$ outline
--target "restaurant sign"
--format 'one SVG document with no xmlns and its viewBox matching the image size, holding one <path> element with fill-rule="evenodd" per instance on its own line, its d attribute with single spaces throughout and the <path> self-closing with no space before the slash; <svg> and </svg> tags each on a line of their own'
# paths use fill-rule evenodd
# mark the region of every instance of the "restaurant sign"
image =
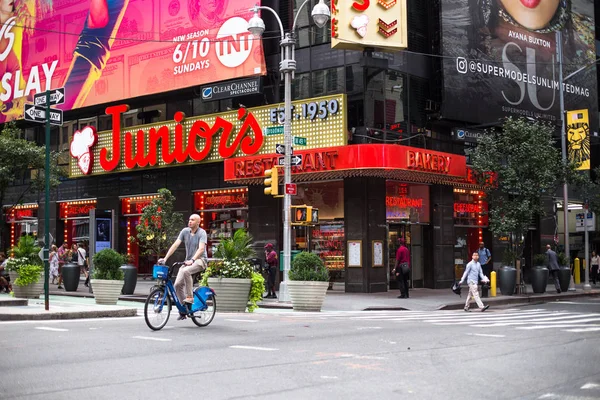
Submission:
<svg viewBox="0 0 600 400">
<path fill-rule="evenodd" d="M 206 116 L 186 118 L 183 112 L 175 112 L 174 121 L 156 123 L 128 128 L 122 127 L 123 115 L 128 112 L 128 105 L 119 105 L 108 107 L 105 113 L 112 117 L 112 131 L 96 132 L 94 127 L 87 126 L 74 133 L 70 147 L 71 159 L 69 171 L 72 177 L 129 171 L 133 169 L 154 168 L 221 161 L 233 157 L 269 154 L 282 139 L 279 135 L 266 135 L 268 131 L 283 124 L 284 109 L 282 104 L 245 108 Z M 335 95 L 292 102 L 292 128 L 294 133 L 307 138 L 307 149 L 346 145 L 347 140 L 346 125 L 346 95 Z"/>
</svg>

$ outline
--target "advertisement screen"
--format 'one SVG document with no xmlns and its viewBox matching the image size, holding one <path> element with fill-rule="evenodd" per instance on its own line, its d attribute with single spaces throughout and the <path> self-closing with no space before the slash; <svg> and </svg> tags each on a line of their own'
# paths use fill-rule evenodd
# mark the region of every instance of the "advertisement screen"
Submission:
<svg viewBox="0 0 600 400">
<path fill-rule="evenodd" d="M 24 103 L 33 100 L 34 94 L 65 86 L 64 104 L 57 107 L 66 110 L 245 76 L 265 74 L 264 57 L 260 40 L 254 40 L 247 30 L 247 20 L 253 15 L 247 11 L 256 4 L 256 0 L 17 0 L 1 2 L 0 26 L 0 123 L 23 117 Z"/>
<path fill-rule="evenodd" d="M 111 248 L 111 218 L 96 218 L 96 223 L 95 252 L 97 253 L 104 249 Z"/>
<path fill-rule="evenodd" d="M 560 125 L 560 93 L 559 62 L 557 43 L 558 32 L 562 34 L 564 83 L 565 110 L 589 109 L 590 115 L 597 115 L 597 92 L 594 16 L 594 0 L 441 0 L 444 83 L 444 102 L 442 113 L 444 118 L 471 122 L 479 124 L 494 123 L 505 116 L 528 117 Z"/>
</svg>

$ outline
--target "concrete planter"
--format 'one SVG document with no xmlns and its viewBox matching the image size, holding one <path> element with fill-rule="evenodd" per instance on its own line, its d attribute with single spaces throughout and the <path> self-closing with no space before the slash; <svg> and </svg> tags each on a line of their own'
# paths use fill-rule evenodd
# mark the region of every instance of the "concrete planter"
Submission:
<svg viewBox="0 0 600 400">
<path fill-rule="evenodd" d="M 294 311 L 321 311 L 322 304 L 323 304 L 328 286 L 329 282 L 311 281 L 296 281 L 288 280 L 288 287 L 291 300 Z"/>
<path fill-rule="evenodd" d="M 37 283 L 31 284 L 24 286 L 19 286 L 15 284 L 16 279 L 18 278 L 18 274 L 13 271 L 9 271 L 9 274 L 14 294 L 16 298 L 36 299 L 40 297 L 44 289 L 44 275 L 43 271 L 40 275 L 40 278 Z"/>
<path fill-rule="evenodd" d="M 502 295 L 507 296 L 511 296 L 514 294 L 516 285 L 516 268 L 509 266 L 502 266 L 498 272 L 498 285 L 500 289 Z"/>
<path fill-rule="evenodd" d="M 109 280 L 91 279 L 91 283 L 96 303 L 96 304 L 109 305 L 116 305 L 118 299 L 121 293 L 124 284 L 124 280 Z"/>
<path fill-rule="evenodd" d="M 549 275 L 549 269 L 543 266 L 533 266 L 531 273 L 531 282 L 532 288 L 534 293 L 542 294 L 545 293 Z"/>
<path fill-rule="evenodd" d="M 251 284 L 251 279 L 225 278 L 212 278 L 208 278 L 208 286 L 215 291 L 218 302 L 218 312 L 245 312 L 248 303 Z"/>
</svg>

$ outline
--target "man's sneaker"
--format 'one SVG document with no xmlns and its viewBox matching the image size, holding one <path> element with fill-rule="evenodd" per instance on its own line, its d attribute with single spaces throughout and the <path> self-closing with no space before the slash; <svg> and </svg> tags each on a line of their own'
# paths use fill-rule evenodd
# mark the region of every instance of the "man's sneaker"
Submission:
<svg viewBox="0 0 600 400">
<path fill-rule="evenodd" d="M 481 312 L 483 312 L 487 310 L 490 306 L 489 305 L 485 305 L 481 310 Z"/>
<path fill-rule="evenodd" d="M 190 304 L 194 302 L 194 301 L 193 297 L 185 297 L 187 298 L 183 301 L 186 303 L 190 303 Z"/>
<path fill-rule="evenodd" d="M 180 312 L 180 315 L 177 320 L 179 321 L 184 320 L 187 318 L 185 314 L 181 314 Z"/>
<path fill-rule="evenodd" d="M 57 289 L 62 289 L 64 288 L 60 285 L 58 285 Z"/>
<path fill-rule="evenodd" d="M 465 312 L 469 312 L 469 308 L 465 307 L 464 310 Z"/>
</svg>

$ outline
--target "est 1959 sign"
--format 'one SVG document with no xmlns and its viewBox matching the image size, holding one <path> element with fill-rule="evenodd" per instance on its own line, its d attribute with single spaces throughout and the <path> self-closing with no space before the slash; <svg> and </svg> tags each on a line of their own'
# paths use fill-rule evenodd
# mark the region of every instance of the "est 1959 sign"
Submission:
<svg viewBox="0 0 600 400">
<path fill-rule="evenodd" d="M 337 99 L 330 99 L 316 102 L 311 102 L 303 103 L 297 108 L 293 105 L 291 111 L 292 119 L 304 119 L 315 120 L 316 118 L 325 120 L 330 115 L 334 115 L 338 113 L 340 109 L 340 105 Z M 279 108 L 273 108 L 269 110 L 269 118 L 272 123 L 281 123 L 285 121 L 285 110 L 284 106 Z"/>
</svg>

